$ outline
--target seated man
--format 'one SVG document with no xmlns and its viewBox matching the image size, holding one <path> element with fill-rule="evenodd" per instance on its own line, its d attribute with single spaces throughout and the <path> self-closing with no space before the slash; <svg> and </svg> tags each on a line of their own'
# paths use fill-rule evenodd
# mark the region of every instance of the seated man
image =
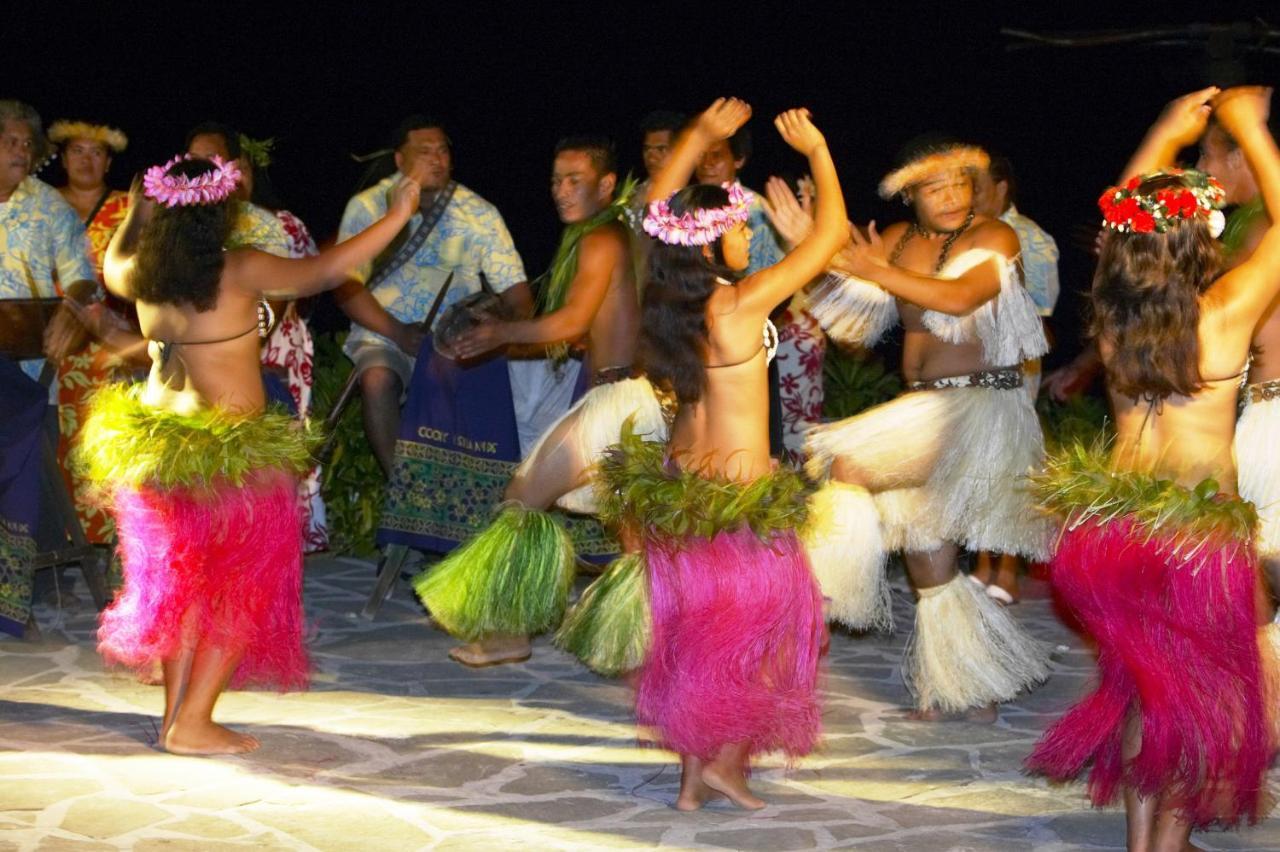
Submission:
<svg viewBox="0 0 1280 852">
<path fill-rule="evenodd" d="M 388 193 L 402 175 L 410 175 L 422 185 L 421 210 L 383 256 L 358 270 L 336 293 L 340 305 L 354 323 L 344 348 L 359 373 L 365 431 L 384 473 L 391 474 L 399 426 L 401 398 L 409 385 L 422 334 L 413 324 L 423 321 L 445 280 L 453 276 L 442 306 L 447 307 L 482 290 L 481 275 L 514 315 L 527 316 L 532 306 L 522 262 L 498 209 L 468 188 L 453 181 L 451 143 L 440 121 L 416 114 L 404 120 L 393 135 L 395 174 L 354 196 L 348 203 L 339 230 L 340 242 L 365 229 L 386 211 Z"/>
<path fill-rule="evenodd" d="M 27 358 L 18 365 L 29 380 L 43 381 L 47 387 L 43 418 L 44 437 L 56 446 L 58 438 L 56 367 L 67 356 L 80 350 L 88 337 L 75 306 L 92 303 L 98 290 L 83 223 L 59 192 L 33 175 L 46 156 L 49 148 L 38 113 L 29 105 L 15 100 L 0 100 L 0 299 L 63 299 L 62 303 L 44 327 L 43 358 Z M 0 567 L 0 628 L 20 634 L 29 616 L 33 580 L 30 560 L 5 561 Z M 33 556 L 38 542 L 40 549 L 53 549 L 66 543 L 66 531 L 58 529 L 50 495 L 38 486 L 19 494 L 19 499 L 31 503 L 33 494 L 40 494 L 46 510 L 39 513 L 40 529 L 30 525 L 23 534 Z M 20 382 L 15 367 L 12 388 L 22 385 L 27 392 L 33 382 Z M 0 390 L 0 399 L 18 398 L 16 389 L 7 394 Z M 38 461 L 41 443 L 38 436 L 33 447 Z M 16 411 L 5 410 L 4 417 L 19 417 Z"/>
</svg>

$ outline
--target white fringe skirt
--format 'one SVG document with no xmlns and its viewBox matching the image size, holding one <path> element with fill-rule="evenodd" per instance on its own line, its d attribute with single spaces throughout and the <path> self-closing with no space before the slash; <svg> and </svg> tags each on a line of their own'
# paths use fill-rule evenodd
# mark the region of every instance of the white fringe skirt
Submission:
<svg viewBox="0 0 1280 852">
<path fill-rule="evenodd" d="M 559 442 L 567 442 L 575 464 L 586 470 L 594 466 L 608 447 L 619 442 L 622 428 L 628 418 L 632 418 L 632 430 L 647 441 L 666 442 L 669 431 L 661 403 L 648 380 L 644 378 L 634 378 L 596 386 L 591 389 L 545 432 L 517 469 L 515 476 L 535 474 L 541 456 L 554 448 L 547 446 L 548 439 L 560 432 Z M 598 507 L 593 484 L 588 482 L 556 499 L 556 505 L 567 511 L 582 514 L 597 514 Z M 568 423 L 568 430 L 559 430 L 560 425 Z"/>
<path fill-rule="evenodd" d="M 1245 391 L 1243 407 L 1237 424 L 1234 447 L 1240 496 L 1254 504 L 1260 519 L 1257 548 L 1260 558 L 1275 558 L 1280 556 L 1280 380 L 1250 385 Z"/>
<path fill-rule="evenodd" d="M 1043 465 L 1044 451 L 1040 422 L 1022 386 L 1021 368 L 1013 367 L 936 380 L 852 418 L 811 430 L 806 442 L 811 476 L 825 480 L 834 462 L 840 460 L 852 479 L 871 490 L 882 521 L 884 545 L 889 550 L 929 551 L 949 541 L 971 550 L 1016 554 L 1038 561 L 1047 558 L 1053 530 L 1050 520 L 1038 511 L 1026 477 Z"/>
</svg>

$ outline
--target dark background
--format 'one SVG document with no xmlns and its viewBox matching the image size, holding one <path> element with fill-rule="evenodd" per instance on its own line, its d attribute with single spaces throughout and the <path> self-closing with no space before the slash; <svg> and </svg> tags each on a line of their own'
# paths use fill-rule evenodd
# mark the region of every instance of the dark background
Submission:
<svg viewBox="0 0 1280 852">
<path fill-rule="evenodd" d="M 798 170 L 802 162 L 779 141 L 768 120 L 784 107 L 807 105 L 830 140 L 854 220 L 893 221 L 904 210 L 878 201 L 873 190 L 902 142 L 922 131 L 945 130 L 1010 155 L 1020 178 L 1019 207 L 1056 237 L 1062 250 L 1063 296 L 1055 322 L 1062 357 L 1075 348 L 1080 289 L 1087 287 L 1092 261 L 1072 231 L 1096 220 L 1095 197 L 1114 178 L 1165 100 L 1209 82 L 1274 82 L 1280 56 L 1238 51 L 1241 67 L 1211 66 L 1206 49 L 1185 46 L 1010 49 L 1001 27 L 1057 32 L 1252 20 L 1259 13 L 1280 21 L 1275 3 L 1113 4 L 1095 9 L 1076 3 L 621 4 L 450 3 L 305 5 L 221 4 L 124 8 L 125 3 L 10 8 L 0 34 L 1 97 L 16 97 L 34 104 L 47 123 L 65 117 L 106 122 L 127 131 L 131 147 L 113 165 L 110 181 L 124 188 L 133 172 L 178 152 L 187 128 L 204 118 L 224 121 L 255 137 L 278 140 L 271 176 L 282 199 L 322 239 L 332 236 L 362 169 L 348 154 L 382 148 L 399 118 L 413 111 L 443 116 L 455 145 L 455 177 L 498 205 L 533 277 L 547 264 L 560 228 L 547 192 L 552 145 L 567 132 L 598 131 L 616 137 L 624 166 L 640 173 L 638 119 L 655 107 L 695 112 L 720 95 L 739 95 L 753 104 L 756 151 L 742 177 L 757 188 L 770 173 Z M 63 179 L 55 163 L 41 174 L 53 183 Z"/>
</svg>

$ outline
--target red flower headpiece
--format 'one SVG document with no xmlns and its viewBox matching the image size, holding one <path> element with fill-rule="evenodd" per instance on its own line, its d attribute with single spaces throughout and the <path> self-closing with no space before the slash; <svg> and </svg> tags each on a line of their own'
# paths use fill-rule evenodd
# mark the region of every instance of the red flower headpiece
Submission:
<svg viewBox="0 0 1280 852">
<path fill-rule="evenodd" d="M 1112 187 L 1105 191 L 1097 202 L 1103 214 L 1103 226 L 1124 233 L 1165 233 L 1174 221 L 1200 216 L 1206 220 L 1211 234 L 1215 238 L 1221 234 L 1225 221 L 1220 209 L 1225 201 L 1225 190 L 1213 177 L 1196 170 L 1169 169 L 1150 173 L 1132 178 L 1122 186 Z M 1187 186 L 1163 188 L 1150 195 L 1138 193 L 1138 188 L 1145 181 L 1162 176 L 1179 177 Z"/>
</svg>

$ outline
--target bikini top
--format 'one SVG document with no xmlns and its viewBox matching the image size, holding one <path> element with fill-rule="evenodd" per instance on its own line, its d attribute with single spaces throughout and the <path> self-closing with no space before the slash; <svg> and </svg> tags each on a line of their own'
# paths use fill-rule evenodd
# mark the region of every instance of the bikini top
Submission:
<svg viewBox="0 0 1280 852">
<path fill-rule="evenodd" d="M 160 362 L 162 366 L 167 364 L 176 347 L 181 346 L 196 346 L 209 345 L 227 342 L 246 336 L 256 331 L 262 339 L 267 337 L 275 320 L 274 312 L 267 301 L 261 299 L 258 304 L 258 316 L 254 325 L 244 331 L 221 338 L 213 339 L 186 341 L 148 338 L 148 342 L 155 343 L 160 355 Z"/>
<path fill-rule="evenodd" d="M 740 366 L 754 360 L 761 351 L 766 352 L 766 364 L 770 363 L 775 357 L 779 341 L 778 332 L 772 321 L 766 318 L 763 329 L 761 347 L 753 351 L 751 355 L 737 362 L 721 364 L 706 364 L 704 369 L 719 369 Z"/>
</svg>

